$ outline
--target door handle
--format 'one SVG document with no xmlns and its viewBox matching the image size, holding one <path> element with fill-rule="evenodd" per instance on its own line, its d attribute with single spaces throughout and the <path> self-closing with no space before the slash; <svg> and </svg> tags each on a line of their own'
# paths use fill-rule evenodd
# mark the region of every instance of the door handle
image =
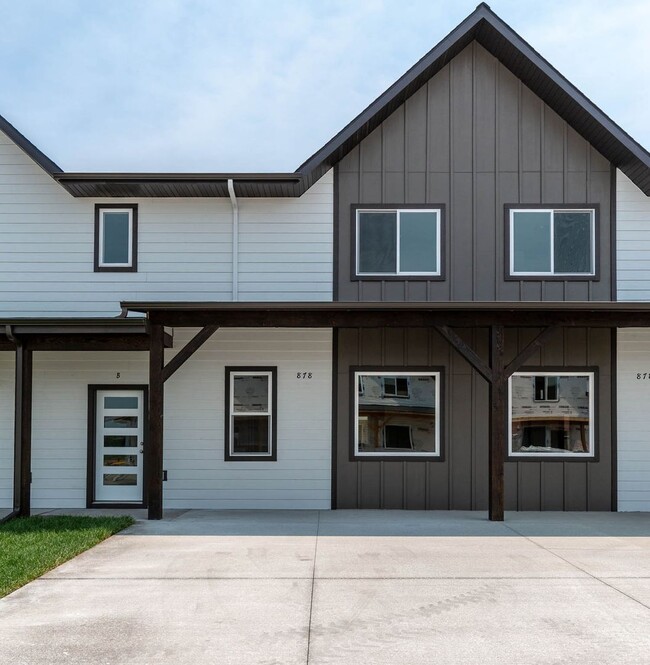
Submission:
<svg viewBox="0 0 650 665">
<path fill-rule="evenodd" d="M 143 448 L 144 444 L 145 443 L 141 442 L 139 444 L 139 453 L 142 454 L 143 454 Z"/>
</svg>

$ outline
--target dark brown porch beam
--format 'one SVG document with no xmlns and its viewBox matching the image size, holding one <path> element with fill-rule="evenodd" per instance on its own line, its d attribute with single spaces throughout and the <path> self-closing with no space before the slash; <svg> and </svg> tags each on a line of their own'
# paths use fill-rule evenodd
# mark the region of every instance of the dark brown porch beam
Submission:
<svg viewBox="0 0 650 665">
<path fill-rule="evenodd" d="M 489 453 L 489 520 L 494 521 L 504 521 L 504 469 L 507 429 L 507 390 L 508 380 L 504 370 L 504 357 L 505 338 L 503 326 L 496 325 L 490 327 L 490 363 L 493 375 L 493 380 L 489 385 L 490 418 Z"/>
<path fill-rule="evenodd" d="M 157 520 L 163 518 L 163 422 L 164 400 L 164 380 L 163 376 L 164 362 L 164 330 L 162 325 L 152 324 L 150 328 L 149 377 L 149 385 L 148 434 L 144 452 L 145 456 L 145 481 L 147 493 L 148 518 Z"/>
<path fill-rule="evenodd" d="M 517 356 L 506 366 L 504 370 L 506 377 L 509 377 L 519 369 L 522 365 L 526 363 L 535 352 L 545 344 L 549 337 L 553 335 L 561 327 L 558 325 L 552 325 L 543 329 Z"/>
<path fill-rule="evenodd" d="M 31 463 L 32 431 L 32 395 L 33 361 L 32 351 L 25 347 L 18 341 L 16 346 L 15 381 L 14 451 L 14 510 L 18 516 L 29 516 L 31 511 Z"/>
<path fill-rule="evenodd" d="M 435 328 L 452 346 L 455 350 L 463 356 L 477 372 L 490 383 L 493 381 L 493 374 L 492 370 L 464 340 L 453 330 L 447 326 L 443 325 L 436 325 Z"/>
<path fill-rule="evenodd" d="M 218 330 L 218 326 L 214 325 L 210 325 L 203 328 L 182 348 L 178 352 L 163 368 L 163 381 L 167 381 L 208 339 Z"/>
</svg>

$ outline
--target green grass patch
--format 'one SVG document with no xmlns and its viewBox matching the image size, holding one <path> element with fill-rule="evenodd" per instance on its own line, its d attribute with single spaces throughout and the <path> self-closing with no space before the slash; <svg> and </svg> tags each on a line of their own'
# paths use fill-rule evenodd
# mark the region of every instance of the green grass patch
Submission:
<svg viewBox="0 0 650 665">
<path fill-rule="evenodd" d="M 133 517 L 128 516 L 106 517 L 72 516 L 38 516 L 15 519 L 0 525 L 0 597 L 4 596 L 134 523 Z"/>
</svg>

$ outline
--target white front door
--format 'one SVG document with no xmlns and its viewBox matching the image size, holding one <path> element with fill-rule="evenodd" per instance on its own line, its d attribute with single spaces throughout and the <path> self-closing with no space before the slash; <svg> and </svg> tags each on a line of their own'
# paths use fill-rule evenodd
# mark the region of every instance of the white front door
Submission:
<svg viewBox="0 0 650 665">
<path fill-rule="evenodd" d="M 96 391 L 95 472 L 95 501 L 115 503 L 141 503 L 143 496 L 143 474 L 144 390 L 113 390 Z"/>
</svg>

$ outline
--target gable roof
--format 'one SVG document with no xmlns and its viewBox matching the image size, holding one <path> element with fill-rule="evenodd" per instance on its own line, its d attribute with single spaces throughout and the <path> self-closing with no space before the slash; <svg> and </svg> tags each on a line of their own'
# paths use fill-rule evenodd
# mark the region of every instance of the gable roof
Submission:
<svg viewBox="0 0 650 665">
<path fill-rule="evenodd" d="M 232 178 L 238 197 L 299 196 L 376 128 L 425 83 L 474 40 L 495 57 L 610 161 L 631 179 L 646 195 L 650 196 L 650 154 L 565 78 L 483 2 L 476 10 L 334 137 L 292 173 L 227 174 L 191 173 L 180 174 L 158 173 L 65 173 L 12 126 L 0 117 L 0 128 L 71 194 L 78 197 L 227 196 L 227 181 Z"/>
</svg>

